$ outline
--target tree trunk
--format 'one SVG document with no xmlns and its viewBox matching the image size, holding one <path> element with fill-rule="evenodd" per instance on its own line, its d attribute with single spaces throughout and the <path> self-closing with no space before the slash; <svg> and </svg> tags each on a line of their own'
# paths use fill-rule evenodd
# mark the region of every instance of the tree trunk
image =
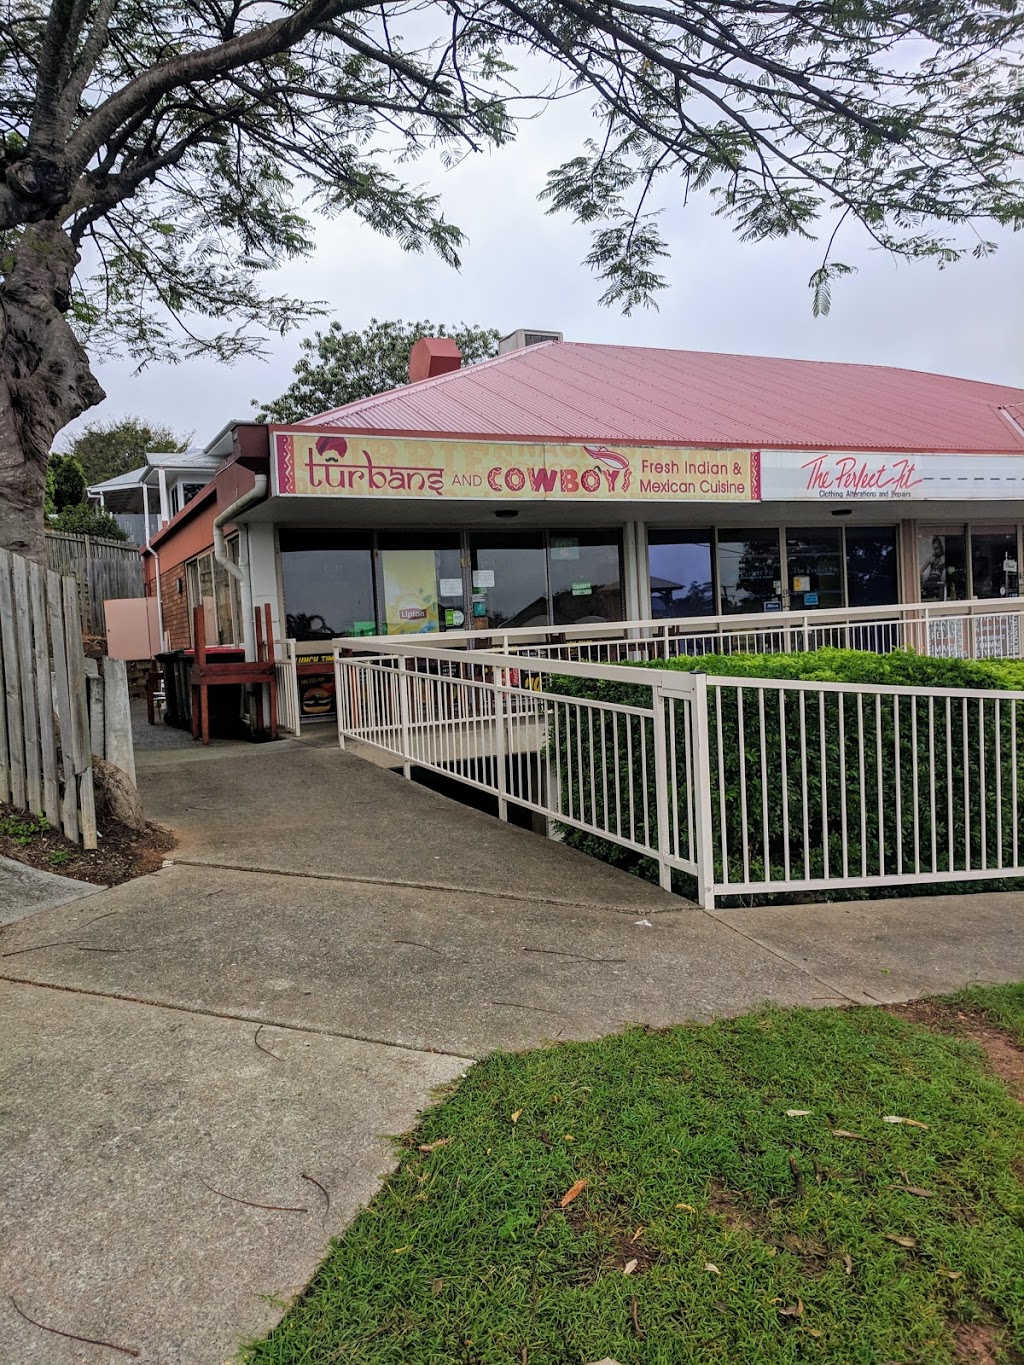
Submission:
<svg viewBox="0 0 1024 1365">
<path fill-rule="evenodd" d="M 90 370 L 88 358 L 67 320 L 73 272 L 78 262 L 78 252 L 58 224 L 44 223 L 24 229 L 13 251 L 14 260 L 0 287 L 0 545 L 40 562 L 46 561 L 43 511 L 46 465 L 54 437 L 68 423 L 106 397 Z"/>
</svg>

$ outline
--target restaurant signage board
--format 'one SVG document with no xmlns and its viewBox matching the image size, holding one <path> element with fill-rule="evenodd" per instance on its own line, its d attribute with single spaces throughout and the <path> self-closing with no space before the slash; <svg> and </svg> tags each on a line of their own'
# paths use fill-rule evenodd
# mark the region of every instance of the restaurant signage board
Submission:
<svg viewBox="0 0 1024 1365">
<path fill-rule="evenodd" d="M 690 501 L 748 503 L 760 500 L 760 453 L 747 450 L 684 449 L 655 446 L 609 446 L 603 443 L 535 443 L 438 440 L 331 431 L 309 432 L 273 428 L 271 432 L 273 491 L 279 495 L 355 498 L 479 499 L 507 501 L 640 501 L 663 502 Z"/>
</svg>

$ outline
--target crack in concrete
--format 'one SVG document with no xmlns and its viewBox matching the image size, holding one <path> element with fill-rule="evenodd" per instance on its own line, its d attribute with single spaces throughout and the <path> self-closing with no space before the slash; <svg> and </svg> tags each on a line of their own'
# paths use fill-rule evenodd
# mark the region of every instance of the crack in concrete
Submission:
<svg viewBox="0 0 1024 1365">
<path fill-rule="evenodd" d="M 852 1004 L 863 1004 L 864 1000 L 851 995 L 837 986 L 832 982 L 815 974 L 802 962 L 781 950 L 745 932 L 729 920 L 727 912 L 705 910 L 701 912 L 738 935 L 750 943 L 791 966 L 813 981 L 829 990 L 833 996 L 846 1000 Z M 865 990 L 860 993 L 873 1001 Z M 818 1000 L 823 997 L 813 997 Z"/>
<path fill-rule="evenodd" d="M 248 1024 L 257 1024 L 299 1034 L 309 1034 L 364 1043 L 427 1055 L 443 1055 L 470 1065 L 479 1059 L 436 1046 L 418 1046 L 373 1036 L 346 1032 L 313 1025 L 297 1025 L 258 1016 L 178 1004 L 126 993 L 91 989 L 0 974 L 0 982 L 27 986 L 101 999 L 113 1000 L 187 1014 Z"/>
<path fill-rule="evenodd" d="M 418 890 L 438 891 L 467 896 L 480 896 L 517 902 L 561 906 L 585 911 L 608 910 L 620 913 L 637 914 L 636 906 L 613 902 L 606 905 L 532 893 L 520 893 L 474 886 L 470 887 L 440 882 L 407 880 L 354 874 L 314 872 L 264 866 L 257 866 L 177 857 L 164 860 L 164 867 L 179 866 L 213 870 L 226 870 L 256 875 L 276 876 Z M 644 913 L 657 915 L 677 913 L 682 910 L 697 910 L 696 906 L 678 897 L 680 904 L 655 908 L 644 906 Z"/>
</svg>

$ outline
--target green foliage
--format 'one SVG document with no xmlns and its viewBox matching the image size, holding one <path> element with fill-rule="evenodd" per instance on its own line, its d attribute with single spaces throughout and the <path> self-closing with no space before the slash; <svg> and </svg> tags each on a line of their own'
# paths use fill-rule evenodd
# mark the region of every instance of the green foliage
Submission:
<svg viewBox="0 0 1024 1365">
<path fill-rule="evenodd" d="M 399 1168 L 331 1248 L 311 1283 L 266 1338 L 242 1352 L 247 1365 L 319 1365 L 348 1360 L 364 1365 L 581 1365 L 609 1358 L 634 1365 L 876 1365 L 888 1361 L 957 1365 L 960 1323 L 996 1324 L 989 1338 L 1007 1361 L 1024 1349 L 1024 1198 L 1020 1172 L 1024 1108 L 985 1070 L 974 1045 L 923 1030 L 878 1009 L 770 1011 L 704 1026 L 642 1031 L 485 1059 L 399 1146 Z M 587 1185 L 564 1210 L 562 1198 L 581 1179 Z M 922 1127 L 885 1123 L 886 1115 L 911 1118 Z"/>
<path fill-rule="evenodd" d="M 180 436 L 167 427 L 149 424 L 136 416 L 129 415 L 119 420 L 88 422 L 68 444 L 66 455 L 77 461 L 83 472 L 86 486 L 91 486 L 141 467 L 147 454 L 153 452 L 185 452 L 188 448 L 190 435 Z"/>
<path fill-rule="evenodd" d="M 871 876 L 929 866 L 934 850 L 936 880 L 923 884 L 815 891 L 826 899 L 1006 889 L 1010 880 L 942 882 L 942 873 L 1024 861 L 1024 825 L 1014 834 L 1012 799 L 1018 780 L 1014 751 L 1024 752 L 1024 706 L 985 709 L 884 693 L 886 688 L 1024 690 L 1024 665 L 1018 662 L 980 662 L 922 657 L 907 651 L 881 653 L 823 648 L 809 653 L 758 655 L 703 655 L 637 665 L 744 679 L 778 679 L 865 684 L 881 690 L 861 705 L 856 694 L 813 691 L 764 694 L 763 715 L 757 689 L 708 689 L 710 766 L 715 881 L 819 880 L 828 875 Z M 606 827 L 618 817 L 625 835 L 657 847 L 656 787 L 651 779 L 643 800 L 643 775 L 655 773 L 653 726 L 639 722 L 575 733 L 572 708 L 556 705 L 551 737 L 566 812 L 585 823 Z M 563 834 L 567 844 L 651 880 L 657 880 L 656 864 L 638 852 L 569 826 Z M 553 685 L 563 695 L 641 707 L 650 706 L 650 691 L 644 686 L 565 677 Z M 686 763 L 679 761 L 674 826 L 685 830 L 691 800 Z M 741 899 L 769 904 L 781 896 L 767 888 Z M 673 884 L 685 895 L 695 894 L 692 878 L 677 873 Z M 674 706 L 677 735 L 685 729 L 684 702 Z M 899 790 L 902 819 L 894 815 Z M 589 779 L 592 763 L 601 780 Z"/>
<path fill-rule="evenodd" d="M 46 498 L 55 513 L 84 502 L 87 483 L 85 475 L 80 462 L 72 455 L 51 454 L 48 464 L 46 488 Z"/>
<path fill-rule="evenodd" d="M 70 860 L 72 855 L 70 851 L 66 849 L 60 849 L 51 853 L 49 857 L 50 863 L 55 866 L 65 866 Z"/>
<path fill-rule="evenodd" d="M 112 515 L 101 509 L 95 508 L 86 503 L 64 509 L 49 520 L 50 529 L 60 531 L 124 541 L 128 541 L 129 537 Z"/>
<path fill-rule="evenodd" d="M 35 837 L 48 831 L 50 827 L 48 820 L 42 814 L 35 817 L 13 814 L 8 816 L 0 816 L 0 834 L 12 839 L 16 843 L 23 847 L 29 845 Z"/>
<path fill-rule="evenodd" d="M 295 378 L 283 394 L 269 404 L 253 400 L 260 421 L 292 423 L 408 383 L 409 353 L 414 342 L 423 336 L 442 336 L 456 340 L 465 366 L 495 355 L 500 335 L 497 330 L 467 325 L 436 325 L 428 320 L 409 323 L 400 320 L 381 322 L 374 318 L 364 332 L 346 331 L 334 320 L 327 329 L 301 341 L 302 354 L 294 369 Z"/>
</svg>

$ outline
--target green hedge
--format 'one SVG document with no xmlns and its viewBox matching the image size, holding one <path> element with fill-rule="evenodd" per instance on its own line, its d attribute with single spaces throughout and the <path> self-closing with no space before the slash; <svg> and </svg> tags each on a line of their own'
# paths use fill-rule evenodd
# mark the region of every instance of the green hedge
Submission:
<svg viewBox="0 0 1024 1365">
<path fill-rule="evenodd" d="M 976 704 L 969 704 L 965 733 L 962 707 L 952 707 L 949 749 L 936 742 L 934 764 L 930 759 L 928 699 L 885 696 L 864 708 L 865 775 L 861 786 L 856 695 L 813 691 L 804 692 L 808 739 L 806 762 L 801 767 L 797 696 L 789 692 L 786 702 L 785 752 L 788 780 L 784 789 L 779 778 L 784 747 L 777 692 L 765 694 L 765 749 L 767 772 L 768 839 L 763 838 L 760 717 L 754 692 L 745 692 L 742 727 L 735 690 L 708 690 L 716 880 L 722 879 L 719 833 L 723 804 L 731 880 L 743 878 L 743 850 L 738 844 L 743 790 L 748 802 L 748 862 L 752 880 L 783 877 L 788 854 L 793 877 L 803 876 L 803 818 L 805 807 L 810 834 L 810 877 L 823 875 L 826 847 L 833 876 L 842 869 L 844 844 L 837 801 L 841 782 L 849 802 L 845 849 L 851 874 L 859 873 L 864 853 L 869 874 L 877 873 L 882 856 L 886 872 L 896 872 L 901 854 L 908 871 L 914 856 L 913 809 L 917 809 L 922 872 L 929 866 L 933 834 L 939 871 L 962 868 L 969 839 L 972 862 L 980 866 L 982 818 L 986 821 L 988 863 L 997 863 L 997 841 L 1005 864 L 1024 858 L 1024 817 L 1014 849 L 1010 808 L 1014 783 L 1010 707 L 1002 706 L 998 728 L 991 704 L 980 719 Z M 688 657 L 634 665 L 734 677 L 859 683 L 880 687 L 1024 691 L 1024 664 L 1017 661 L 980 662 L 927 658 L 902 650 L 883 655 L 858 651 L 827 649 L 799 654 Z M 596 824 L 604 819 L 605 797 L 588 782 L 591 760 L 614 774 L 607 806 L 628 798 L 629 756 L 621 726 L 617 743 L 607 729 L 592 742 L 605 752 L 591 755 L 588 729 L 570 759 L 562 725 L 549 741 L 560 760 L 563 799 Z M 723 904 L 771 903 L 784 899 L 840 899 L 1001 889 L 1024 884 L 1019 881 L 984 879 L 978 881 L 806 892 L 797 896 L 769 893 L 724 899 Z M 549 687 L 562 695 L 644 707 L 650 705 L 650 690 L 641 685 L 562 677 Z M 567 826 L 562 830 L 565 843 L 656 882 L 655 862 L 610 841 Z M 633 725 L 631 740 L 634 773 L 655 772 L 652 728 Z M 917 714 L 918 800 L 914 805 L 911 719 Z M 902 787 L 902 827 L 897 830 L 893 816 L 897 776 Z M 1016 743 L 1024 763 L 1024 704 L 1018 707 Z M 935 704 L 936 740 L 945 740 L 945 705 Z M 674 889 L 692 896 L 694 879 L 677 873 Z M 719 705 L 723 751 L 724 793 L 718 782 Z M 928 798 L 931 780 L 937 792 L 934 830 Z M 962 801 L 965 765 L 970 779 L 970 804 Z M 859 813 L 862 795 L 868 809 L 863 841 Z M 658 830 L 651 781 L 650 830 Z M 824 764 L 819 747 L 822 717 L 826 731 Z M 882 758 L 881 791 L 877 771 L 879 735 Z M 823 821 L 823 792 L 829 797 L 828 821 Z M 840 735 L 845 734 L 845 771 L 841 763 Z M 898 757 L 895 744 L 897 709 L 901 744 Z M 683 812 L 687 794 L 682 788 L 676 794 Z M 953 790 L 952 821 L 947 802 L 950 782 Z M 984 763 L 984 788 L 978 778 Z M 1001 840 L 995 837 L 1002 816 Z"/>
</svg>

